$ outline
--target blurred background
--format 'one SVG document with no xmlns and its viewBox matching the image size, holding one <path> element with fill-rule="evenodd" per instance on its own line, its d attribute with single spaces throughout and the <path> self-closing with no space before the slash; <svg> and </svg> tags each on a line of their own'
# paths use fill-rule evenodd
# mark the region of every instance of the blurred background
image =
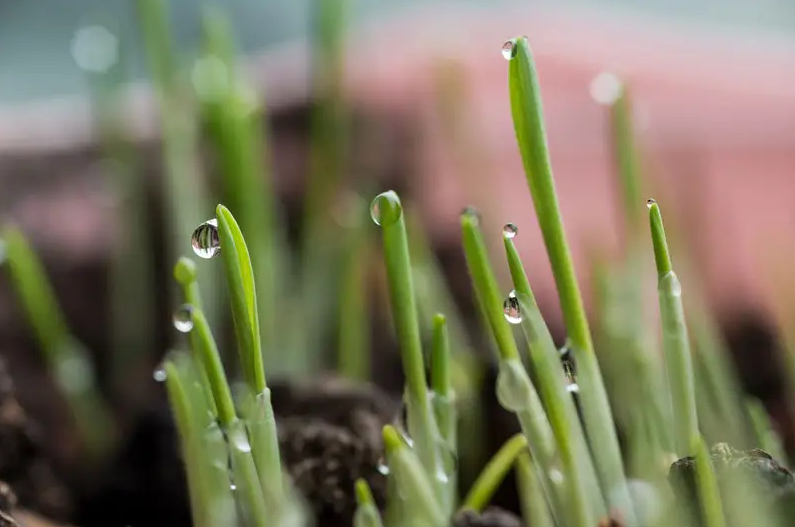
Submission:
<svg viewBox="0 0 795 527">
<path fill-rule="evenodd" d="M 478 319 L 460 246 L 459 211 L 468 204 L 477 207 L 498 261 L 503 223 L 518 224 L 517 245 L 545 315 L 561 345 L 565 337 L 555 287 L 516 145 L 508 100 L 506 64 L 498 48 L 510 37 L 526 34 L 537 60 L 553 167 L 569 241 L 588 305 L 593 305 L 593 262 L 619 258 L 627 242 L 610 136 L 609 105 L 623 80 L 631 93 L 645 198 L 654 195 L 666 215 L 684 283 L 703 294 L 732 351 L 745 387 L 768 406 L 790 448 L 795 444 L 795 429 L 780 395 L 783 382 L 775 349 L 787 290 L 795 292 L 790 270 L 795 256 L 795 4 L 789 0 L 519 1 L 431 1 L 347 0 L 337 15 L 323 15 L 326 0 L 218 0 L 207 3 L 228 19 L 249 98 L 264 107 L 262 149 L 282 215 L 278 224 L 293 251 L 315 259 L 305 250 L 311 206 L 318 205 L 319 222 L 335 222 L 355 191 L 367 202 L 376 193 L 393 187 L 415 213 L 463 321 Z M 191 228 L 213 215 L 215 202 L 234 200 L 195 121 L 192 107 L 168 89 L 169 78 L 200 104 L 210 99 L 225 71 L 207 58 L 202 20 L 206 4 L 190 0 L 165 1 L 173 54 L 147 42 L 135 1 L 28 0 L 0 2 L 0 215 L 23 231 L 42 259 L 72 332 L 93 356 L 101 389 L 115 407 L 122 427 L 135 428 L 139 416 L 158 396 L 151 372 L 176 340 L 171 323 L 174 300 L 171 272 L 176 256 L 188 254 Z M 47 448 L 61 461 L 75 454 L 68 421 L 6 276 L 0 288 L 0 347 L 24 407 L 49 433 Z M 373 381 L 398 394 L 403 380 L 392 373 L 399 364 L 383 293 L 375 286 L 367 295 Z M 326 351 L 282 372 L 288 377 L 308 376 L 330 368 L 338 337 L 337 319 L 330 315 L 317 327 L 316 348 Z M 312 168 L 318 134 L 329 144 L 345 135 L 334 163 Z M 117 319 L 137 319 L 124 343 L 131 353 L 118 360 Z M 145 287 L 119 294 L 119 268 Z M 317 133 L 318 110 L 331 134 Z M 377 265 L 366 280 L 384 282 Z M 173 58 L 156 66 L 158 56 Z"/>
</svg>

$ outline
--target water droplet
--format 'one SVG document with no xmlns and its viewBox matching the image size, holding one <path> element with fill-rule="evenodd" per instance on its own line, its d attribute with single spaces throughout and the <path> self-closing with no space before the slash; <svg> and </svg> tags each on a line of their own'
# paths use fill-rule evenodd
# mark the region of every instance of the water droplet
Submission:
<svg viewBox="0 0 795 527">
<path fill-rule="evenodd" d="M 246 431 L 244 427 L 235 427 L 229 430 L 228 437 L 231 444 L 240 452 L 251 452 L 251 445 Z"/>
<path fill-rule="evenodd" d="M 516 297 L 515 291 L 512 291 L 503 303 L 503 312 L 506 320 L 512 324 L 519 324 L 522 320 L 522 314 L 521 314 L 519 301 Z"/>
<path fill-rule="evenodd" d="M 623 84 L 617 76 L 611 73 L 604 72 L 596 76 L 589 85 L 589 92 L 592 98 L 599 104 L 608 105 L 614 104 L 616 100 L 620 97 L 623 91 Z"/>
<path fill-rule="evenodd" d="M 678 297 L 682 295 L 682 288 L 681 283 L 678 278 L 675 272 L 670 271 L 660 279 L 659 289 L 666 292 L 674 297 Z"/>
<path fill-rule="evenodd" d="M 514 412 L 520 411 L 526 409 L 530 403 L 533 389 L 528 376 L 520 360 L 509 360 L 507 361 L 500 361 L 499 370 L 496 382 L 496 393 L 498 401 L 502 407 L 509 411 Z"/>
<path fill-rule="evenodd" d="M 236 484 L 232 483 L 230 485 L 230 490 L 234 491 L 237 490 Z"/>
<path fill-rule="evenodd" d="M 118 38 L 106 27 L 99 25 L 92 25 L 79 28 L 75 33 L 71 42 L 71 54 L 78 67 L 85 71 L 93 73 L 104 73 L 118 61 Z"/>
<path fill-rule="evenodd" d="M 194 253 L 198 256 L 204 259 L 209 259 L 215 257 L 221 250 L 217 219 L 213 218 L 199 225 L 194 231 L 191 238 L 191 243 Z"/>
<path fill-rule="evenodd" d="M 167 373 L 162 365 L 158 365 L 153 372 L 153 379 L 158 382 L 164 382 L 167 378 Z"/>
<path fill-rule="evenodd" d="M 562 484 L 564 480 L 564 479 L 563 475 L 561 471 L 556 469 L 552 469 L 549 474 L 550 478 L 551 481 L 556 484 Z"/>
<path fill-rule="evenodd" d="M 518 231 L 518 227 L 513 223 L 506 223 L 503 228 L 503 234 L 505 238 L 509 239 L 513 239 L 517 235 Z"/>
<path fill-rule="evenodd" d="M 656 200 L 652 198 L 650 198 L 646 200 L 646 204 L 647 208 L 651 209 L 651 208 L 656 202 Z"/>
<path fill-rule="evenodd" d="M 458 469 L 458 460 L 455 452 L 452 446 L 440 436 L 436 440 L 437 452 L 439 460 L 437 470 L 437 477 L 441 482 L 445 483 L 449 481 L 450 477 L 456 473 Z"/>
<path fill-rule="evenodd" d="M 376 196 L 372 201 L 370 207 L 370 212 L 371 218 L 375 224 L 383 227 L 391 225 L 398 221 L 402 215 L 402 205 L 398 196 L 394 191 L 387 191 Z"/>
<path fill-rule="evenodd" d="M 517 50 L 517 38 L 513 38 L 503 43 L 501 50 L 502 55 L 506 60 L 510 60 L 516 56 Z"/>
<path fill-rule="evenodd" d="M 472 219 L 472 223 L 476 226 L 480 225 L 481 220 L 481 216 L 479 211 L 475 207 L 470 205 L 471 206 L 467 206 L 461 210 L 460 215 L 469 217 Z"/>
<path fill-rule="evenodd" d="M 579 393 L 579 388 L 574 371 L 574 365 L 572 361 L 568 360 L 564 360 L 563 363 L 564 376 L 565 378 L 567 391 L 570 393 Z"/>
<path fill-rule="evenodd" d="M 191 331 L 194 325 L 193 320 L 193 307 L 185 303 L 176 310 L 173 316 L 173 326 L 179 331 L 183 333 L 187 333 Z"/>
<path fill-rule="evenodd" d="M 390 471 L 389 467 L 384 459 L 382 458 L 379 462 L 376 468 L 379 473 L 385 476 L 389 475 Z"/>
<path fill-rule="evenodd" d="M 84 356 L 76 354 L 69 354 L 62 360 L 58 361 L 56 368 L 56 376 L 61 386 L 66 390 L 72 393 L 76 393 L 83 392 L 90 388 L 93 380 L 93 374 L 92 365 Z"/>
</svg>

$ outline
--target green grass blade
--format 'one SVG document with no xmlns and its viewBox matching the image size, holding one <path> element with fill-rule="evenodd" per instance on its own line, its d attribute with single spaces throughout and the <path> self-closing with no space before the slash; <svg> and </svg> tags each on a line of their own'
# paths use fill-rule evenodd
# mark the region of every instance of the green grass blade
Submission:
<svg viewBox="0 0 795 527">
<path fill-rule="evenodd" d="M 354 516 L 353 523 L 353 527 L 383 527 L 383 523 L 368 484 L 364 479 L 358 479 L 355 484 L 355 489 L 357 504 L 357 509 Z"/>
<path fill-rule="evenodd" d="M 240 228 L 230 211 L 224 205 L 217 205 L 216 218 L 218 222 L 218 231 L 231 306 L 243 373 L 250 390 L 254 393 L 261 393 L 267 387 L 262 354 L 254 275 L 248 249 Z"/>
<path fill-rule="evenodd" d="M 279 510 L 284 512 L 286 504 L 284 502 L 285 490 L 283 482 L 281 462 L 275 417 L 271 401 L 271 390 L 267 388 L 261 392 L 253 396 L 249 394 L 244 406 L 243 416 L 250 432 L 251 444 L 257 470 L 262 488 L 262 492 L 268 506 L 269 510 Z"/>
<path fill-rule="evenodd" d="M 704 527 L 727 527 L 723 512 L 722 502 L 714 469 L 710 457 L 710 452 L 701 436 L 697 434 L 689 450 L 695 454 L 695 472 L 697 493 Z"/>
<path fill-rule="evenodd" d="M 451 360 L 448 335 L 445 316 L 441 314 L 436 314 L 433 320 L 433 343 L 431 353 L 431 372 L 432 406 L 439 433 L 438 452 L 441 468 L 447 476 L 447 480 L 444 484 L 445 511 L 452 511 L 457 495 L 457 461 L 458 457 L 457 442 L 457 412 L 455 394 L 452 389 L 451 374 Z"/>
<path fill-rule="evenodd" d="M 467 509 L 480 512 L 486 507 L 499 486 L 515 463 L 520 454 L 527 451 L 527 438 L 522 434 L 517 434 L 506 442 L 487 464 L 470 489 L 461 506 L 461 510 Z"/>
<path fill-rule="evenodd" d="M 42 351 L 48 368 L 66 399 L 73 414 L 82 440 L 94 460 L 111 447 L 114 439 L 114 423 L 96 384 L 96 375 L 88 350 L 71 335 L 68 327 L 43 266 L 21 231 L 11 225 L 4 228 L 5 256 L 12 283 L 24 311 Z"/>
<path fill-rule="evenodd" d="M 429 477 L 436 487 L 439 487 L 436 476 L 438 468 L 436 437 L 437 428 L 430 404 L 413 282 L 405 223 L 401 202 L 396 193 L 390 191 L 377 195 L 371 206 L 373 220 L 382 227 L 383 246 L 393 318 L 400 346 L 406 380 L 406 390 L 409 432 L 415 443 L 415 447 Z"/>
<path fill-rule="evenodd" d="M 548 505 L 543 496 L 543 489 L 540 483 L 538 474 L 533 465 L 531 457 L 527 452 L 519 453 L 516 463 L 516 475 L 522 513 L 527 527 L 554 527 L 555 524 Z"/>
<path fill-rule="evenodd" d="M 658 286 L 667 380 L 671 397 L 676 453 L 681 456 L 689 455 L 696 438 L 700 436 L 698 426 L 692 363 L 689 340 L 682 301 L 681 284 L 673 271 L 659 207 L 656 202 L 650 199 L 649 204 L 651 232 L 658 275 Z"/>
<path fill-rule="evenodd" d="M 586 431 L 593 446 L 594 461 L 603 486 L 613 498 L 611 505 L 624 511 L 630 525 L 635 525 L 628 507 L 630 502 L 625 487 L 624 470 L 611 410 L 595 353 L 586 315 L 565 233 L 555 188 L 547 145 L 538 78 L 526 37 L 515 39 L 509 66 L 509 88 L 512 113 L 517 140 L 537 216 L 557 287 L 569 341 L 577 362 L 580 373 L 579 380 Z"/>
<path fill-rule="evenodd" d="M 262 488 L 252 454 L 252 447 L 249 442 L 246 428 L 243 422 L 239 420 L 235 420 L 227 426 L 226 431 L 229 443 L 230 454 L 236 497 L 246 525 L 254 527 L 268 527 L 272 523 L 268 520 L 274 518 L 274 511 L 267 509 L 265 500 L 262 493 Z"/>
<path fill-rule="evenodd" d="M 536 381 L 561 455 L 564 475 L 569 488 L 569 507 L 582 524 L 593 524 L 607 512 L 602 499 L 599 484 L 576 408 L 566 385 L 559 353 L 536 302 L 520 259 L 512 240 L 505 236 L 505 247 L 510 270 L 514 283 L 516 296 L 520 306 L 521 326 L 529 347 L 530 366 L 535 373 Z"/>
<path fill-rule="evenodd" d="M 394 478 L 400 495 L 404 496 L 405 502 L 412 505 L 412 513 L 417 514 L 419 519 L 430 526 L 442 527 L 445 523 L 445 517 L 436 496 L 433 482 L 435 475 L 429 478 L 418 456 L 405 444 L 394 427 L 387 425 L 383 431 L 383 437 L 390 474 Z"/>
</svg>

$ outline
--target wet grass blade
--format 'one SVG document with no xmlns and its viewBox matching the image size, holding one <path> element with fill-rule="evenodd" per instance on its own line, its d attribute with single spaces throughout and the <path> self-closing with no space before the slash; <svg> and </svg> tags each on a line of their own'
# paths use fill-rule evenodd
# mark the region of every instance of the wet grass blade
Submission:
<svg viewBox="0 0 795 527">
<path fill-rule="evenodd" d="M 512 113 L 517 140 L 537 216 L 557 287 L 569 342 L 579 369 L 579 382 L 585 427 L 590 441 L 595 464 L 603 487 L 612 498 L 611 506 L 624 511 L 629 525 L 636 524 L 631 517 L 629 494 L 625 491 L 625 479 L 622 459 L 608 398 L 595 353 L 587 319 L 564 229 L 551 168 L 542 109 L 539 84 L 532 56 L 525 37 L 515 39 L 509 64 L 509 88 Z"/>
<path fill-rule="evenodd" d="M 81 438 L 94 462 L 113 445 L 115 432 L 113 420 L 97 386 L 95 369 L 87 349 L 72 336 L 68 327 L 42 263 L 21 231 L 13 226 L 6 226 L 3 233 L 6 260 L 12 283 L 16 293 L 41 349 L 49 371 L 66 399 L 73 414 Z"/>
<path fill-rule="evenodd" d="M 692 363 L 689 338 L 686 325 L 681 295 L 681 283 L 673 270 L 659 207 L 654 200 L 649 200 L 649 216 L 657 271 L 661 321 L 663 330 L 663 349 L 665 357 L 667 379 L 673 412 L 673 421 L 676 453 L 681 456 L 689 455 L 696 439 L 700 436 L 698 426 Z"/>
<path fill-rule="evenodd" d="M 355 484 L 355 490 L 357 506 L 353 521 L 353 527 L 383 527 L 383 523 L 371 491 L 370 487 L 364 479 L 358 479 Z"/>
<path fill-rule="evenodd" d="M 470 510 L 481 512 L 486 507 L 508 473 L 514 465 L 520 454 L 527 450 L 527 438 L 522 434 L 517 434 L 505 443 L 484 468 L 470 489 L 461 506 L 461 510 Z"/>
<path fill-rule="evenodd" d="M 442 527 L 445 523 L 445 517 L 439 503 L 432 481 L 428 476 L 419 458 L 400 436 L 394 427 L 388 425 L 383 428 L 383 437 L 390 474 L 394 477 L 399 494 L 405 497 L 404 507 L 411 507 L 412 511 L 424 525 Z"/>
<path fill-rule="evenodd" d="M 375 197 L 371 206 L 372 215 L 375 222 L 381 226 L 383 242 L 383 249 L 386 266 L 393 320 L 401 350 L 404 371 L 406 376 L 406 401 L 408 416 L 409 433 L 414 441 L 415 447 L 429 477 L 442 495 L 436 477 L 438 466 L 436 438 L 437 427 L 431 408 L 423 355 L 405 222 L 402 205 L 396 193 L 389 191 Z"/>
<path fill-rule="evenodd" d="M 600 496 L 601 492 L 586 440 L 573 399 L 567 389 L 559 353 L 536 302 L 517 251 L 511 239 L 505 236 L 505 247 L 509 266 L 515 289 L 515 295 L 520 307 L 521 326 L 529 347 L 530 363 L 555 437 L 562 461 L 564 475 L 568 488 L 568 508 L 580 525 L 594 524 L 605 515 L 607 510 Z"/>
<path fill-rule="evenodd" d="M 503 408 L 516 414 L 541 476 L 540 480 L 551 508 L 556 518 L 563 519 L 565 510 L 558 492 L 550 476 L 557 468 L 557 454 L 554 435 L 538 395 L 521 360 L 509 325 L 503 314 L 503 302 L 495 274 L 488 259 L 487 251 L 479 225 L 478 214 L 468 209 L 461 217 L 463 244 L 468 267 L 476 295 L 480 301 L 500 355 L 499 370 L 497 381 L 497 398 Z"/>
<path fill-rule="evenodd" d="M 443 482 L 445 512 L 452 512 L 457 496 L 457 461 L 458 457 L 457 442 L 457 412 L 455 394 L 452 389 L 451 374 L 451 360 L 448 335 L 445 316 L 438 313 L 433 320 L 433 343 L 431 353 L 431 373 L 432 407 L 437 425 L 439 436 L 437 443 L 439 461 L 446 478 Z"/>
</svg>

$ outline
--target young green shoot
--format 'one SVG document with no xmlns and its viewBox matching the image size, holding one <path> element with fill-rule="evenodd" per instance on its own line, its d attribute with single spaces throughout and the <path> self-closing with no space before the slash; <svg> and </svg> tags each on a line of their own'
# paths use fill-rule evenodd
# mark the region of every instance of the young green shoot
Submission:
<svg viewBox="0 0 795 527">
<path fill-rule="evenodd" d="M 690 450 L 694 454 L 696 487 L 704 527 L 726 527 L 719 487 L 710 456 L 710 452 L 704 440 L 700 435 L 696 435 L 693 439 Z"/>
<path fill-rule="evenodd" d="M 431 352 L 431 372 L 432 406 L 439 433 L 438 452 L 441 467 L 447 478 L 444 495 L 445 511 L 452 511 L 457 491 L 457 417 L 455 396 L 451 386 L 449 336 L 444 315 L 436 314 L 433 320 L 433 344 Z"/>
<path fill-rule="evenodd" d="M 563 518 L 564 508 L 550 475 L 557 469 L 557 452 L 554 435 L 538 395 L 520 358 L 510 326 L 503 313 L 503 301 L 495 274 L 489 261 L 487 251 L 479 225 L 477 212 L 467 209 L 461 217 L 464 252 L 476 295 L 480 301 L 500 355 L 499 371 L 497 379 L 497 397 L 500 404 L 507 410 L 516 414 L 541 475 L 541 482 L 556 517 Z"/>
<path fill-rule="evenodd" d="M 589 326 L 566 237 L 554 182 L 547 143 L 538 78 L 532 55 L 525 36 L 512 41 L 509 65 L 509 88 L 512 113 L 517 140 L 534 205 L 557 287 L 562 311 L 568 334 L 568 341 L 575 355 L 579 371 L 580 398 L 587 435 L 594 446 L 592 450 L 596 467 L 603 487 L 611 498 L 610 506 L 620 509 L 630 525 L 634 525 L 630 509 L 630 501 L 625 482 L 623 463 L 607 394 L 594 350 Z"/>
<path fill-rule="evenodd" d="M 355 491 L 357 506 L 353 521 L 353 527 L 383 527 L 383 523 L 370 488 L 368 484 L 365 480 L 360 478 L 355 482 Z"/>
<path fill-rule="evenodd" d="M 577 411 L 565 381 L 559 353 L 536 302 L 520 259 L 512 239 L 506 236 L 504 240 L 508 262 L 515 289 L 515 295 L 520 305 L 521 326 L 529 348 L 530 366 L 535 373 L 541 397 L 553 431 L 561 457 L 564 475 L 568 486 L 570 511 L 578 525 L 593 524 L 608 511 L 600 497 L 600 487 Z"/>
<path fill-rule="evenodd" d="M 520 454 L 527 451 L 527 438 L 522 434 L 517 434 L 506 442 L 487 464 L 470 489 L 461 506 L 461 510 L 470 510 L 481 512 L 486 506 L 516 461 Z"/>
<path fill-rule="evenodd" d="M 651 198 L 648 202 L 650 223 L 655 259 L 658 275 L 658 287 L 666 371 L 673 414 L 673 422 L 676 453 L 681 456 L 692 455 L 691 447 L 700 436 L 698 424 L 690 344 L 684 313 L 681 285 L 678 278 L 673 270 L 660 211 L 658 204 Z"/>
<path fill-rule="evenodd" d="M 383 247 L 393 318 L 403 361 L 403 366 L 406 377 L 406 391 L 409 433 L 414 441 L 415 447 L 429 478 L 436 482 L 437 478 L 438 462 L 436 439 L 437 427 L 431 408 L 422 349 L 417 311 L 403 209 L 398 195 L 393 190 L 377 195 L 371 205 L 371 215 L 375 223 L 380 225 L 382 231 Z"/>
<path fill-rule="evenodd" d="M 67 401 L 72 412 L 81 438 L 91 457 L 95 460 L 110 448 L 114 439 L 114 423 L 98 389 L 93 365 L 88 350 L 72 336 L 42 263 L 21 231 L 12 225 L 4 228 L 5 256 L 11 281 L 44 356 L 48 369 Z"/>
<path fill-rule="evenodd" d="M 399 494 L 403 496 L 406 502 L 411 504 L 413 509 L 411 512 L 421 525 L 441 527 L 445 524 L 445 515 L 436 496 L 432 482 L 436 475 L 429 477 L 420 460 L 413 450 L 405 442 L 394 427 L 388 425 L 383 428 L 383 439 L 390 475 L 394 478 Z"/>
</svg>

